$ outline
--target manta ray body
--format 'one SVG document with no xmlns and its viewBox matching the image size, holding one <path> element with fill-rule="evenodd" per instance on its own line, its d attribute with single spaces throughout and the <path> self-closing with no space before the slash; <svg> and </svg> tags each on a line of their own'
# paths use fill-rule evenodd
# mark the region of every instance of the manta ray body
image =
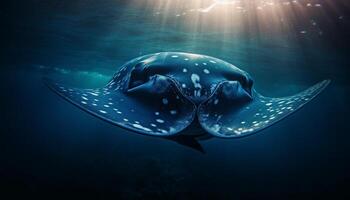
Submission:
<svg viewBox="0 0 350 200">
<path fill-rule="evenodd" d="M 93 115 L 120 127 L 145 135 L 163 137 L 191 147 L 203 152 L 203 149 L 197 140 L 207 139 L 212 137 L 227 138 L 237 138 L 253 134 L 274 124 L 297 110 L 315 97 L 330 83 L 329 79 L 320 82 L 302 92 L 292 96 L 277 98 L 264 97 L 254 90 L 253 81 L 248 73 L 222 60 L 208 56 L 195 54 L 176 52 L 164 52 L 138 57 L 124 64 L 108 83 L 103 88 L 89 89 L 71 88 L 48 79 L 44 80 L 52 90 L 70 102 Z"/>
</svg>

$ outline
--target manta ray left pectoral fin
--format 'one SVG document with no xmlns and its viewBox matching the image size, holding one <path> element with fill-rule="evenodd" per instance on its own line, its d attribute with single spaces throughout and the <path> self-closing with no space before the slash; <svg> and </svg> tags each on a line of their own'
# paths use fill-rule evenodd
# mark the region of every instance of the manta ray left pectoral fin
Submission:
<svg viewBox="0 0 350 200">
<path fill-rule="evenodd" d="M 195 112 L 194 105 L 179 92 L 175 84 L 171 79 L 164 77 L 154 76 L 149 81 L 126 92 L 120 89 L 107 86 L 99 89 L 82 89 L 69 87 L 59 84 L 48 79 L 43 79 L 48 87 L 68 101 L 94 116 L 95 116 L 120 127 L 139 133 L 147 135 L 165 137 L 174 135 L 180 132 L 187 127 L 191 123 L 195 116 Z M 159 86 L 162 86 L 161 91 Z"/>
<path fill-rule="evenodd" d="M 201 126 L 207 131 L 217 137 L 230 138 L 246 136 L 257 132 L 272 125 L 291 114 L 313 99 L 315 97 L 330 83 L 330 80 L 325 80 L 320 82 L 300 93 L 292 96 L 280 98 L 271 98 L 262 96 L 253 90 L 251 99 L 247 98 L 243 101 L 238 102 L 229 97 L 229 93 L 225 89 L 228 83 L 227 81 L 222 83 L 218 86 L 213 94 L 207 101 L 200 105 L 198 112 L 198 115 Z M 240 89 L 236 91 L 244 91 Z"/>
</svg>

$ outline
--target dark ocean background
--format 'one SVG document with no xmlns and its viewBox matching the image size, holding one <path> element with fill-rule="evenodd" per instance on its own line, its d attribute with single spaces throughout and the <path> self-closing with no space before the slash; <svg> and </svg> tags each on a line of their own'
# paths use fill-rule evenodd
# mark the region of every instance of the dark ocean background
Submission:
<svg viewBox="0 0 350 200">
<path fill-rule="evenodd" d="M 68 1 L 62 0 L 15 0 L 1 3 L 0 12 L 1 23 L 0 86 L 1 91 L 0 120 L 0 199 L 13 199 L 18 197 L 57 198 L 67 198 L 166 199 L 316 199 L 323 197 L 334 199 L 349 199 L 350 163 L 350 92 L 350 53 L 349 49 L 350 25 L 349 3 L 345 0 L 308 1 L 315 5 L 320 2 L 322 7 L 313 6 L 301 14 L 297 7 L 286 17 L 288 24 L 278 28 L 267 17 L 265 27 L 259 27 L 255 20 L 260 18 L 253 13 L 243 18 L 240 27 L 226 22 L 220 23 L 209 14 L 184 13 L 191 8 L 186 6 L 186 1 L 179 2 L 181 6 L 162 9 L 160 0 L 148 0 L 131 1 L 105 0 L 101 1 L 83 0 Z M 78 87 L 102 87 L 123 63 L 141 55 L 161 51 L 179 51 L 210 55 L 232 63 L 251 74 L 255 81 L 255 88 L 266 96 L 280 96 L 291 95 L 325 79 L 331 79 L 332 83 L 324 92 L 298 112 L 279 123 L 253 136 L 233 140 L 213 139 L 200 142 L 207 153 L 203 154 L 168 140 L 140 135 L 119 128 L 81 111 L 52 92 L 43 84 L 42 77 L 51 77 Z"/>
</svg>

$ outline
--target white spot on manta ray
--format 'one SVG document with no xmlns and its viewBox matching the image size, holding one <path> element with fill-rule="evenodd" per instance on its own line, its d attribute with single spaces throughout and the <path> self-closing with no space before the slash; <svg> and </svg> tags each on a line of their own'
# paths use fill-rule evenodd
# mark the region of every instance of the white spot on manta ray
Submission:
<svg viewBox="0 0 350 200">
<path fill-rule="evenodd" d="M 167 98 L 163 98 L 162 101 L 163 104 L 166 105 L 168 104 L 168 99 Z"/>
<path fill-rule="evenodd" d="M 152 123 L 150 125 L 153 127 L 157 127 L 157 125 Z"/>
<path fill-rule="evenodd" d="M 196 97 L 200 97 L 201 95 L 201 91 L 202 87 L 200 83 L 200 79 L 199 75 L 195 74 L 192 74 L 191 77 L 192 82 L 194 86 L 194 96 Z"/>
<path fill-rule="evenodd" d="M 132 124 L 133 127 L 143 130 L 149 132 L 153 131 L 152 130 L 139 124 Z"/>
<path fill-rule="evenodd" d="M 164 123 L 164 120 L 160 119 L 156 119 L 157 122 L 160 123 Z"/>
<path fill-rule="evenodd" d="M 88 92 L 92 95 L 95 96 L 99 96 L 99 94 L 91 92 Z"/>
<path fill-rule="evenodd" d="M 214 105 L 217 105 L 219 101 L 219 99 L 215 99 L 214 101 Z"/>
<path fill-rule="evenodd" d="M 204 69 L 203 72 L 206 74 L 210 74 L 210 71 L 208 69 Z"/>
<path fill-rule="evenodd" d="M 212 131 L 218 132 L 221 128 L 219 124 L 214 124 L 211 128 Z"/>
</svg>

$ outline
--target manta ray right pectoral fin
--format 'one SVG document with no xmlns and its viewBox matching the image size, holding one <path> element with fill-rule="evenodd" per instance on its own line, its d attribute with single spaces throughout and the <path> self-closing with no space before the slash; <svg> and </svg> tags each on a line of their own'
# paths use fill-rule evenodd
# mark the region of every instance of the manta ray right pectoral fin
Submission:
<svg viewBox="0 0 350 200">
<path fill-rule="evenodd" d="M 228 138 L 241 137 L 255 133 L 276 123 L 294 112 L 310 101 L 320 93 L 330 82 L 329 80 L 325 80 L 318 83 L 302 92 L 292 96 L 280 98 L 274 98 L 264 97 L 253 90 L 252 99 L 246 98 L 246 100 L 240 102 L 234 101 L 226 95 L 222 95 L 225 93 L 224 89 L 227 82 L 221 83 L 217 88 L 211 98 L 202 104 L 199 108 L 198 114 L 200 123 L 204 129 L 213 135 L 219 137 Z"/>
</svg>

